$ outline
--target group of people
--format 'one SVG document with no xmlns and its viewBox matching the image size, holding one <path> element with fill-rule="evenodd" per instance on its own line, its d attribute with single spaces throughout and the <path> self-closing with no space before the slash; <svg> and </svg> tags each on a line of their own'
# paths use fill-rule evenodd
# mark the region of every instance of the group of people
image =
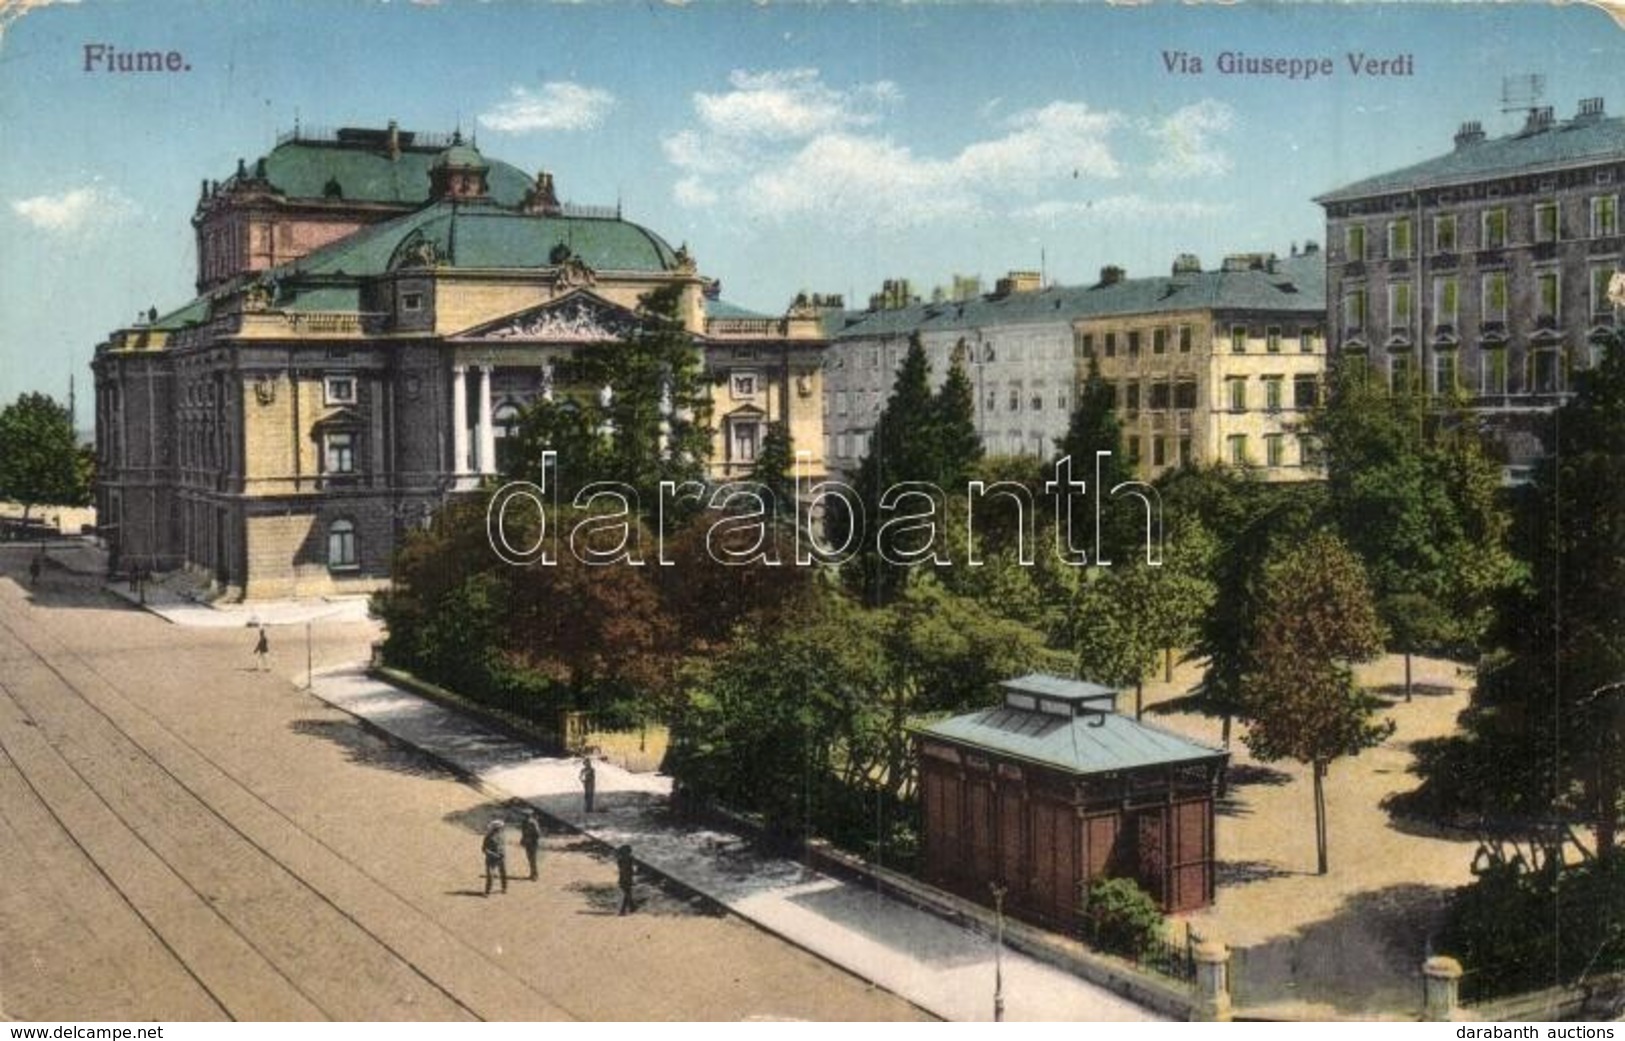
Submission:
<svg viewBox="0 0 1625 1041">
<path fill-rule="evenodd" d="M 485 874 L 485 895 L 489 896 L 495 885 L 499 884 L 503 893 L 507 893 L 508 877 L 506 862 L 506 821 L 501 818 L 492 818 L 482 839 Z M 538 862 L 542 835 L 538 811 L 529 808 L 519 820 L 520 844 L 525 852 L 531 882 L 539 878 Z M 616 851 L 618 885 L 621 897 L 618 915 L 626 915 L 634 910 L 635 861 L 630 845 L 622 844 Z M 592 813 L 595 794 L 596 772 L 590 758 L 585 758 L 579 774 L 583 787 L 584 813 Z"/>
</svg>

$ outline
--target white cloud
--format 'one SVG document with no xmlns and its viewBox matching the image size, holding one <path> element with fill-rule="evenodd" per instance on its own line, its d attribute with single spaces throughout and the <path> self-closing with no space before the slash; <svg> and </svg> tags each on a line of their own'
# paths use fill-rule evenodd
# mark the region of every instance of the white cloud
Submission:
<svg viewBox="0 0 1625 1041">
<path fill-rule="evenodd" d="M 894 83 L 882 80 L 846 91 L 834 89 L 822 82 L 817 69 L 800 68 L 762 72 L 734 71 L 728 79 L 732 90 L 719 94 L 696 93 L 693 98 L 694 108 L 703 126 L 711 133 L 725 137 L 793 140 L 852 127 L 872 125 L 880 119 L 880 110 L 900 99 L 900 92 Z"/>
<path fill-rule="evenodd" d="M 512 87 L 509 98 L 477 118 L 481 125 L 494 131 L 513 133 L 588 130 L 598 127 L 617 100 L 610 92 L 566 81 L 550 81 L 535 90 L 524 87 Z"/>
<path fill-rule="evenodd" d="M 11 210 L 31 225 L 46 232 L 68 234 L 90 227 L 112 223 L 137 212 L 135 203 L 114 188 L 95 183 L 53 195 L 40 195 L 11 202 Z"/>
<path fill-rule="evenodd" d="M 1228 205 L 1189 200 L 1168 200 L 1152 199 L 1135 193 L 1084 201 L 1047 201 L 1014 210 L 1011 215 L 1019 219 L 1046 222 L 1089 220 L 1110 221 L 1116 220 L 1177 221 L 1213 217 L 1227 212 L 1232 208 Z"/>
<path fill-rule="evenodd" d="M 1211 99 L 1205 99 L 1174 112 L 1160 121 L 1147 125 L 1145 131 L 1159 149 L 1158 157 L 1148 170 L 1151 176 L 1160 179 L 1177 179 L 1218 176 L 1229 172 L 1232 164 L 1228 155 L 1219 148 L 1214 138 L 1229 131 L 1235 123 L 1235 111 L 1224 103 Z"/>
<path fill-rule="evenodd" d="M 1003 118 L 986 135 L 946 157 L 923 156 L 878 129 L 887 110 L 902 98 L 896 85 L 887 80 L 840 90 L 823 83 L 817 70 L 805 69 L 732 73 L 728 93 L 694 95 L 696 126 L 669 135 L 662 144 L 667 158 L 682 174 L 673 191 L 680 205 L 700 208 L 728 203 L 748 218 L 775 220 L 836 216 L 888 228 L 1003 212 L 1012 204 L 1082 178 L 1113 179 L 1124 173 L 1112 150 L 1110 136 L 1127 122 L 1119 114 L 1096 110 L 1081 102 L 1058 101 Z"/>
</svg>

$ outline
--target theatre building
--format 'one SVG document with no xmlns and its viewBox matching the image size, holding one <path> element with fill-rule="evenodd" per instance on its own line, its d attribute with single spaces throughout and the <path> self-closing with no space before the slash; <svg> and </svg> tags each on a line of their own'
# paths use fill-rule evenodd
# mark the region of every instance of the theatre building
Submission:
<svg viewBox="0 0 1625 1041">
<path fill-rule="evenodd" d="M 195 299 L 116 331 L 95 351 L 98 508 L 116 567 L 190 568 L 222 593 L 253 598 L 361 593 L 385 584 L 396 540 L 448 500 L 500 475 L 507 441 L 526 406 L 554 392 L 554 371 L 577 350 L 626 338 L 645 320 L 639 301 L 656 288 L 678 291 L 680 321 L 703 355 L 713 389 L 713 477 L 747 474 L 770 423 L 785 421 L 796 449 L 812 452 L 812 473 L 822 472 L 821 315 L 804 303 L 772 317 L 722 304 L 688 252 L 622 217 L 618 208 L 560 203 L 548 172 L 531 177 L 453 136 L 418 135 L 392 125 L 385 129 L 298 130 L 224 182 L 204 182 L 194 219 L 198 256 Z"/>
<path fill-rule="evenodd" d="M 1002 704 L 928 725 L 916 730 L 926 880 L 978 902 L 991 903 L 990 883 L 1006 886 L 1005 906 L 1014 916 L 1068 930 L 1079 924 L 1083 895 L 1092 881 L 1108 877 L 1131 877 L 1168 912 L 1190 911 L 1210 904 L 1214 896 L 1214 797 L 1228 755 L 1115 712 L 1115 691 L 1094 684 L 1035 674 L 1004 682 Z"/>
</svg>

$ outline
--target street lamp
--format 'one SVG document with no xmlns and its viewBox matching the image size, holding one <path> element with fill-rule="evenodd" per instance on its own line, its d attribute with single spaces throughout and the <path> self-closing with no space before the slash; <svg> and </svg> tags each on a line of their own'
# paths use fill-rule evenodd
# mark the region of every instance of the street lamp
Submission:
<svg viewBox="0 0 1625 1041">
<path fill-rule="evenodd" d="M 1004 1001 L 1002 983 L 1002 955 L 1004 926 L 1003 901 L 1007 891 L 1007 885 L 995 882 L 991 882 L 989 888 L 994 901 L 995 917 L 995 982 L 993 1002 L 994 1022 L 1002 1022 L 1004 1018 Z"/>
</svg>

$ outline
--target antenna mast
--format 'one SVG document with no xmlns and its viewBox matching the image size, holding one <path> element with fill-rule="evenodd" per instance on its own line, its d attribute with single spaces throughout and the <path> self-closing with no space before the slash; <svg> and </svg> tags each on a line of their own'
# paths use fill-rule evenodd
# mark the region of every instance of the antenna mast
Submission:
<svg viewBox="0 0 1625 1041">
<path fill-rule="evenodd" d="M 1507 114 L 1517 112 L 1531 113 L 1538 108 L 1545 92 L 1546 78 L 1543 74 L 1522 74 L 1503 77 L 1501 97 L 1501 114 Z"/>
</svg>

